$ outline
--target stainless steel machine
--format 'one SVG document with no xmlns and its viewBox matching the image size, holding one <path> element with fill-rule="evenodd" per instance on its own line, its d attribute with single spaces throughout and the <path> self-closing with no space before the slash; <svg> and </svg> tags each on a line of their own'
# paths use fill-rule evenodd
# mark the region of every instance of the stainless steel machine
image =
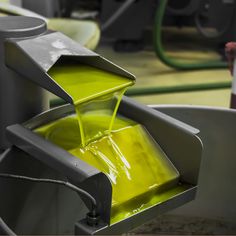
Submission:
<svg viewBox="0 0 236 236">
<path fill-rule="evenodd" d="M 47 31 L 45 22 L 40 19 L 13 16 L 0 19 L 0 46 L 1 50 L 0 75 L 0 147 L 4 151 L 0 158 L 0 173 L 9 173 L 37 177 L 43 177 L 66 180 L 90 194 L 97 201 L 97 212 L 100 218 L 95 223 L 91 223 L 88 214 L 92 204 L 82 195 L 78 195 L 58 186 L 50 186 L 42 184 L 25 183 L 7 179 L 0 179 L 0 216 L 12 230 L 18 234 L 120 234 L 138 226 L 158 215 L 182 205 L 194 199 L 197 188 L 198 176 L 201 160 L 202 144 L 198 135 L 199 130 L 160 112 L 143 105 L 137 103 L 130 99 L 124 97 L 119 108 L 119 113 L 143 125 L 162 148 L 180 173 L 180 182 L 188 184 L 188 189 L 174 196 L 168 200 L 155 205 L 114 224 L 110 224 L 110 216 L 112 192 L 111 184 L 107 176 L 98 170 L 34 133 L 32 129 L 57 119 L 75 113 L 72 104 L 46 111 L 48 102 L 44 89 L 49 91 L 62 98 L 69 103 L 72 103 L 72 99 L 48 74 L 48 70 L 57 63 L 66 63 L 70 61 L 86 64 L 133 79 L 133 75 L 93 52 L 84 48 L 60 33 Z"/>
</svg>

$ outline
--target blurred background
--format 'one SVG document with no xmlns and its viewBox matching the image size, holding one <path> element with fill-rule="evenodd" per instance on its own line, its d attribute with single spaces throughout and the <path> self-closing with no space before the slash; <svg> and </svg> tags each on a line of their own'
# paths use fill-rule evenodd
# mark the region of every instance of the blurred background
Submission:
<svg viewBox="0 0 236 236">
<path fill-rule="evenodd" d="M 35 13 L 47 20 L 49 29 L 61 31 L 83 45 L 95 51 L 133 73 L 137 78 L 137 84 L 126 93 L 143 104 L 187 104 L 228 107 L 230 99 L 231 76 L 227 69 L 224 47 L 226 42 L 234 41 L 236 19 L 235 10 L 235 0 L 182 0 L 178 1 L 172 0 L 65 0 L 1 0 L 0 10 L 1 14 L 22 15 L 31 15 Z"/>
<path fill-rule="evenodd" d="M 0 0 L 0 15 L 19 15 L 34 16 L 45 19 L 49 29 L 60 31 L 86 47 L 97 52 L 135 75 L 137 79 L 136 84 L 125 93 L 143 104 L 174 104 L 201 105 L 219 107 L 230 107 L 230 102 L 232 77 L 229 71 L 225 54 L 225 43 L 236 40 L 236 1 L 230 0 L 109 0 Z M 175 217 L 170 214 L 160 217 L 128 234 L 193 234 L 197 232 L 198 234 L 231 233 L 236 231 L 235 223 L 226 223 L 221 219 L 210 219 L 198 217 L 192 218 L 185 216 Z M 55 106 L 63 102 L 51 94 L 51 106 Z"/>
</svg>

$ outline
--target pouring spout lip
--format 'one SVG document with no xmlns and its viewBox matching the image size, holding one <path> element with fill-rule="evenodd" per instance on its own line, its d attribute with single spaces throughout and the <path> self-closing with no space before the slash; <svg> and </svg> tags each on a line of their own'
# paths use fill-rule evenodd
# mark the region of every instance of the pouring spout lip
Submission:
<svg viewBox="0 0 236 236">
<path fill-rule="evenodd" d="M 114 67 L 118 69 L 120 73 L 116 73 L 122 75 L 134 81 L 135 84 L 136 80 L 136 76 L 125 69 L 112 62 L 100 55 L 99 54 L 99 58 L 105 62 L 110 64 Z"/>
<path fill-rule="evenodd" d="M 127 87 L 131 85 L 123 84 L 125 85 L 118 86 L 114 88 L 107 90 L 105 90 L 101 92 L 98 94 L 94 94 L 90 96 L 83 98 L 73 103 L 75 106 L 81 104 L 85 103 L 92 100 L 93 99 L 101 97 L 105 95 L 114 93 L 119 91 L 126 90 L 126 88 L 129 88 Z"/>
<path fill-rule="evenodd" d="M 99 55 L 94 53 L 94 54 L 83 55 L 79 55 L 63 54 L 59 56 L 58 57 L 56 61 L 48 68 L 46 73 L 49 78 L 56 84 L 61 91 L 59 95 L 52 91 L 54 94 L 62 98 L 71 104 L 76 105 L 84 103 L 92 99 L 111 93 L 127 88 L 135 84 L 136 80 L 135 76 L 124 69 L 116 65 L 105 58 Z M 58 83 L 54 80 L 52 75 L 50 75 L 50 71 L 56 66 L 60 66 L 66 65 L 71 63 L 76 64 L 78 64 L 78 68 L 79 70 L 79 66 L 83 64 L 86 65 L 100 69 L 110 73 L 118 75 L 128 79 L 129 81 L 121 85 L 111 88 L 108 89 L 95 94 L 91 94 L 90 96 L 83 98 L 82 98 L 77 101 L 73 101 L 73 97 Z"/>
<path fill-rule="evenodd" d="M 71 104 L 73 104 L 73 100 L 71 96 L 49 76 L 48 71 L 57 63 L 66 63 L 71 60 L 72 60 L 79 64 L 82 63 L 115 74 L 125 77 L 135 82 L 135 76 L 118 66 L 103 57 L 88 49 L 83 47 L 64 35 L 58 32 L 48 32 L 48 31 L 43 34 L 36 37 L 10 39 L 5 41 L 5 62 L 6 66 L 18 73 L 22 78 L 26 78 L 56 95 L 60 97 Z"/>
</svg>

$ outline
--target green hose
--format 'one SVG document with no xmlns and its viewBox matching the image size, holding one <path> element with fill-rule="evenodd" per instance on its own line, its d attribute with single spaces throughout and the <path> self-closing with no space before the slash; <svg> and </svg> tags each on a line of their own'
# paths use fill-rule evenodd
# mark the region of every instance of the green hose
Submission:
<svg viewBox="0 0 236 236">
<path fill-rule="evenodd" d="M 188 63 L 184 64 L 172 58 L 169 58 L 165 53 L 162 46 L 162 37 L 161 33 L 163 20 L 166 7 L 168 0 L 159 0 L 159 5 L 156 12 L 154 30 L 154 48 L 156 54 L 163 63 L 169 66 L 178 70 L 190 70 L 213 69 L 219 69 L 227 67 L 227 63 L 219 60 L 213 61 L 207 61 L 195 63 Z M 132 96 L 138 96 L 154 94 L 161 94 L 170 93 L 183 92 L 200 91 L 204 90 L 223 89 L 231 87 L 231 80 L 226 82 L 208 83 L 204 83 L 192 85 L 185 85 L 162 87 L 155 87 L 137 88 L 129 89 L 125 95 Z"/>
<path fill-rule="evenodd" d="M 217 60 L 219 61 L 211 61 L 198 63 L 184 64 L 180 62 L 168 57 L 165 53 L 162 47 L 161 32 L 163 19 L 167 3 L 168 0 L 159 0 L 159 6 L 156 13 L 154 31 L 154 45 L 156 54 L 164 64 L 179 70 L 192 70 L 209 69 L 226 68 L 228 63 Z M 155 87 L 137 88 L 129 89 L 126 93 L 127 96 L 139 96 L 155 94 L 161 94 L 174 93 L 187 92 L 208 90 L 219 89 L 225 89 L 231 87 L 231 81 L 226 81 L 228 82 L 205 83 L 190 85 L 169 86 L 163 87 Z M 61 99 L 54 99 L 50 101 L 50 106 L 53 107 L 65 104 L 65 101 Z"/>
<path fill-rule="evenodd" d="M 137 88 L 126 90 L 128 91 L 124 94 L 127 96 L 140 96 L 144 95 L 161 94 L 175 93 L 188 92 L 199 91 L 210 90 L 223 89 L 230 88 L 231 84 L 231 82 L 219 82 L 217 83 L 205 83 L 201 84 L 185 85 L 175 86 L 155 87 Z M 59 98 L 54 99 L 50 100 L 50 107 L 54 107 L 62 105 L 66 103 L 65 101 Z"/>
<path fill-rule="evenodd" d="M 158 94 L 177 93 L 186 92 L 200 91 L 209 90 L 223 89 L 230 88 L 231 86 L 231 82 L 219 82 L 217 83 L 207 83 L 188 85 L 171 86 L 161 87 L 155 87 L 137 88 L 129 89 L 126 93 L 125 95 L 130 96 L 141 96 L 145 94 L 145 95 Z"/>
<path fill-rule="evenodd" d="M 165 53 L 163 49 L 162 40 L 162 35 L 161 33 L 162 29 L 162 25 L 166 7 L 168 0 L 159 0 L 159 6 L 158 6 L 155 18 L 154 31 L 154 49 L 156 54 L 163 63 L 178 70 L 193 70 L 210 69 L 225 68 L 227 67 L 227 63 L 219 60 L 212 61 L 208 61 L 193 63 L 182 63 L 172 58 L 168 57 Z"/>
</svg>

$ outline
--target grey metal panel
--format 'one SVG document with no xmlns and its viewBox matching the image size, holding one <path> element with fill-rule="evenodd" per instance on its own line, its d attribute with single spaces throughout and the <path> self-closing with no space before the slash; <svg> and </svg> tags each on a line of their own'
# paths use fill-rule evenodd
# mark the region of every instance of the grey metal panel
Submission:
<svg viewBox="0 0 236 236">
<path fill-rule="evenodd" d="M 59 32 L 49 32 L 46 34 L 42 35 L 39 37 L 17 40 L 9 40 L 13 42 L 23 51 L 36 63 L 41 67 L 43 71 L 47 72 L 54 63 L 63 55 L 86 56 L 98 56 L 97 54 L 90 50 L 80 45 L 68 37 Z"/>
<path fill-rule="evenodd" d="M 5 130 L 6 126 L 16 123 L 20 123 L 25 121 L 39 113 L 48 108 L 47 100 L 43 89 L 37 86 L 33 83 L 31 81 L 22 79 L 20 75 L 9 69 L 5 64 L 5 50 L 4 43 L 7 38 L 12 37 L 16 38 L 18 37 L 22 38 L 36 36 L 45 32 L 46 28 L 46 23 L 42 20 L 29 17 L 28 18 L 24 17 L 10 16 L 12 17 L 1 17 L 0 26 L 0 102 L 0 149 L 4 149 L 11 145 L 7 141 L 5 135 Z M 19 59 L 15 58 L 18 62 L 19 62 Z M 17 57 L 14 54 L 13 57 Z"/>
<path fill-rule="evenodd" d="M 52 80 L 48 74 L 40 67 L 40 59 L 37 63 L 30 58 L 30 51 L 29 54 L 21 49 L 18 44 L 16 44 L 8 40 L 8 41 L 5 42 L 5 61 L 6 65 L 23 78 L 18 82 L 22 82 L 23 79 L 26 80 L 26 79 L 30 81 L 34 82 L 35 86 L 41 87 L 44 88 L 58 96 L 62 98 L 66 101 L 70 103 L 74 103 L 71 97 L 56 83 Z M 33 47 L 32 43 L 30 47 Z"/>
<path fill-rule="evenodd" d="M 16 39 L 8 39 L 5 43 L 5 62 L 7 66 L 22 76 L 34 82 L 49 91 L 62 98 L 69 103 L 73 103 L 71 96 L 50 77 L 47 72 L 57 62 L 66 62 L 66 60 L 73 60 L 77 62 L 86 64 L 114 73 L 124 76 L 132 80 L 136 80 L 134 76 L 123 69 L 95 53 L 83 47 L 77 43 L 59 32 L 51 32 L 49 31 L 44 34 L 34 38 Z"/>
<path fill-rule="evenodd" d="M 53 184 L 38 183 L 0 178 L 0 210 L 2 218 L 17 235 L 54 235 L 58 234 L 63 235 L 72 235 L 74 231 L 74 222 L 85 217 L 88 210 L 80 198 L 78 194 L 64 187 Z M 12 147 L 3 153 L 0 157 L 0 173 L 7 173 L 30 176 L 37 178 L 46 178 L 57 179 L 67 181 L 66 176 L 59 173 L 53 168 L 51 168 L 16 147 Z"/>
<path fill-rule="evenodd" d="M 180 121 L 148 107 L 134 102 L 131 98 L 124 97 L 121 103 L 119 108 L 119 112 L 127 117 L 132 119 L 144 125 L 146 128 L 161 147 L 175 166 L 179 171 L 181 175 L 181 179 L 187 182 L 196 184 L 198 180 L 198 176 L 200 165 L 201 159 L 202 145 L 201 141 L 198 136 L 199 130 L 188 125 Z"/>
<path fill-rule="evenodd" d="M 58 170 L 63 173 L 67 173 L 67 176 L 74 181 L 79 183 L 92 176 L 101 173 L 101 172 L 89 165 L 85 162 L 75 157 L 68 152 L 54 144 L 46 140 L 32 131 L 27 129 L 20 125 L 17 124 L 7 127 L 6 131 L 8 140 L 15 145 L 29 154 L 36 157 L 41 161 Z"/>
<path fill-rule="evenodd" d="M 60 173 L 68 177 L 72 183 L 81 187 L 87 191 L 94 196 L 97 201 L 98 205 L 97 207 L 99 212 L 101 213 L 101 217 L 105 222 L 109 222 L 110 220 L 111 199 L 112 191 L 111 183 L 110 182 L 106 175 L 96 169 L 80 159 L 75 157 L 68 152 L 61 148 L 46 140 L 30 130 L 20 125 L 17 124 L 7 127 L 7 136 L 9 141 L 40 161 L 54 169 Z M 84 202 L 89 206 L 90 206 L 89 200 Z"/>
<path fill-rule="evenodd" d="M 123 75 L 132 79 L 136 78 L 131 74 L 122 68 L 109 61 L 103 57 L 88 49 L 82 46 L 68 37 L 59 32 L 48 31 L 47 33 L 39 37 L 22 39 L 21 40 L 17 39 L 9 39 L 7 43 L 14 43 L 31 58 L 31 60 L 41 67 L 43 71 L 47 72 L 58 60 L 62 56 L 80 56 L 83 60 L 87 60 L 85 62 L 89 64 L 90 58 L 96 57 L 96 61 L 93 65 L 105 70 L 105 71 L 109 71 Z"/>
<path fill-rule="evenodd" d="M 82 220 L 75 225 L 75 234 L 78 235 L 99 234 L 100 235 L 112 235 L 121 234 L 135 228 L 152 219 L 156 216 L 164 213 L 180 206 L 194 199 L 196 192 L 197 187 L 194 187 L 166 201 L 149 208 L 141 212 L 114 224 L 109 226 L 103 225 L 99 225 L 95 227 L 91 227 L 87 225 L 85 220 Z"/>
<path fill-rule="evenodd" d="M 207 107 L 169 105 L 159 106 L 151 106 L 159 111 L 183 121 L 200 129 L 201 133 L 199 135 L 204 145 L 202 160 L 199 177 L 199 187 L 196 200 L 170 213 L 175 214 L 178 218 L 179 215 L 205 218 L 212 219 L 220 219 L 236 224 L 236 209 L 235 205 L 236 193 L 235 183 L 236 175 L 236 148 L 235 143 L 236 125 L 236 111 L 232 109 L 228 109 Z"/>
</svg>

